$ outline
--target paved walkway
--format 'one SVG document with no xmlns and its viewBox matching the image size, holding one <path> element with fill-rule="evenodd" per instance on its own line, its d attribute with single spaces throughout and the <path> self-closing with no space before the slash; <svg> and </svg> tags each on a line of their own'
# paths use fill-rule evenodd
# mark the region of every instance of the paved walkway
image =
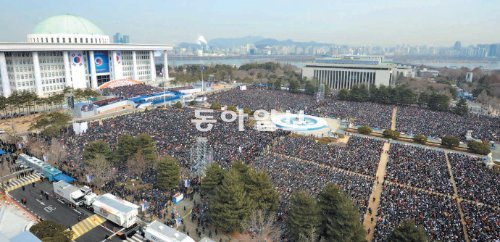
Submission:
<svg viewBox="0 0 500 242">
<path fill-rule="evenodd" d="M 394 106 L 392 110 L 391 126 L 391 130 L 396 130 L 397 114 L 397 106 Z"/>
<path fill-rule="evenodd" d="M 449 152 L 445 151 L 445 158 L 447 165 L 450 177 L 450 182 L 451 182 L 454 194 L 453 197 L 454 197 L 456 202 L 457 202 L 458 211 L 459 213 L 464 235 L 466 242 L 470 242 L 468 235 L 465 219 L 465 217 L 460 204 L 461 202 L 461 198 L 459 197 L 457 187 L 454 178 L 451 166 L 451 164 L 448 157 L 448 153 Z"/>
<path fill-rule="evenodd" d="M 381 196 L 383 188 L 384 179 L 386 172 L 386 168 L 388 160 L 389 160 L 388 153 L 390 147 L 390 143 L 384 143 L 383 148 L 381 154 L 380 160 L 376 175 L 376 178 L 372 189 L 372 193 L 369 200 L 368 208 L 364 217 L 363 225 L 367 233 L 366 237 L 366 241 L 372 241 L 376 223 L 377 219 L 376 217 L 378 208 L 380 204 Z"/>
</svg>

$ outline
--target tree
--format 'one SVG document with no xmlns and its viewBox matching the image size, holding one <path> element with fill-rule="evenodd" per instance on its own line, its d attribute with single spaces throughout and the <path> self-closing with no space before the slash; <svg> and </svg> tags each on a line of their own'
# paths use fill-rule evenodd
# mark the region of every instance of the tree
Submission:
<svg viewBox="0 0 500 242">
<path fill-rule="evenodd" d="M 212 103 L 210 107 L 210 109 L 216 110 L 220 110 L 221 108 L 221 104 L 217 102 L 213 103 Z"/>
<path fill-rule="evenodd" d="M 175 103 L 174 107 L 178 109 L 181 109 L 183 106 L 181 102 L 179 101 Z"/>
<path fill-rule="evenodd" d="M 441 94 L 433 93 L 430 97 L 427 104 L 428 108 L 435 111 L 446 111 L 449 109 L 449 105 L 450 99 L 449 97 L 443 94 Z"/>
<path fill-rule="evenodd" d="M 90 173 L 92 178 L 91 183 L 98 187 L 101 187 L 113 177 L 114 171 L 112 165 L 109 160 L 102 154 L 98 153 L 92 157 L 92 159 L 85 160 L 84 164 L 86 172 Z"/>
<path fill-rule="evenodd" d="M 257 210 L 250 215 L 250 217 L 245 225 L 245 229 L 247 232 L 247 234 L 243 234 L 243 238 L 240 239 L 240 241 L 258 241 L 262 242 L 271 241 L 280 241 L 280 232 L 279 228 L 275 223 L 275 218 L 273 214 L 269 214 L 261 210 Z"/>
<path fill-rule="evenodd" d="M 340 100 L 348 100 L 349 98 L 349 91 L 346 89 L 341 89 L 339 92 L 338 96 Z"/>
<path fill-rule="evenodd" d="M 401 223 L 398 227 L 393 230 L 391 234 L 387 237 L 387 241 L 390 242 L 425 242 L 429 241 L 428 237 L 423 227 L 421 226 L 417 226 L 413 221 L 407 220 Z"/>
<path fill-rule="evenodd" d="M 235 169 L 231 169 L 224 174 L 224 177 L 221 185 L 216 188 L 215 196 L 213 198 L 208 204 L 209 208 L 209 218 L 212 224 L 216 227 L 221 228 L 226 232 L 243 231 L 243 226 L 251 212 L 250 205 L 245 192 L 244 185 L 241 180 L 240 173 Z"/>
<path fill-rule="evenodd" d="M 140 133 L 136 138 L 136 142 L 138 150 L 144 158 L 147 163 L 151 164 L 155 161 L 157 160 L 156 146 L 155 142 L 151 136 L 145 133 Z"/>
<path fill-rule="evenodd" d="M 274 83 L 273 86 L 275 90 L 281 90 L 281 86 L 282 86 L 281 80 L 277 79 Z"/>
<path fill-rule="evenodd" d="M 358 129 L 357 129 L 360 134 L 362 134 L 369 135 L 372 131 L 373 130 L 369 127 L 365 125 L 365 126 L 358 127 Z"/>
<path fill-rule="evenodd" d="M 454 136 L 446 136 L 442 137 L 441 145 L 448 148 L 458 147 L 460 142 L 458 138 Z"/>
<path fill-rule="evenodd" d="M 175 158 L 167 156 L 159 160 L 157 170 L 158 173 L 157 178 L 157 185 L 161 188 L 165 190 L 171 191 L 179 185 L 180 179 L 180 166 Z"/>
<path fill-rule="evenodd" d="M 108 143 L 102 140 L 97 140 L 86 144 L 83 151 L 83 157 L 84 161 L 87 161 L 95 159 L 97 155 L 103 155 L 103 157 L 107 160 L 111 160 L 112 156 L 111 150 Z"/>
<path fill-rule="evenodd" d="M 52 138 L 51 143 L 49 150 L 48 160 L 50 164 L 54 165 L 59 164 L 64 160 L 65 160 L 68 154 L 66 151 L 66 150 L 62 145 L 56 138 Z"/>
<path fill-rule="evenodd" d="M 365 233 L 362 225 L 359 219 L 360 214 L 358 210 L 351 200 L 333 184 L 327 184 L 323 190 L 318 196 L 319 197 L 318 206 L 320 209 L 320 218 L 321 222 L 320 233 L 322 237 L 327 241 L 354 241 L 352 242 L 360 241 L 358 242 L 365 241 Z"/>
<path fill-rule="evenodd" d="M 400 137 L 400 133 L 397 131 L 392 130 L 388 129 L 387 129 L 383 131 L 383 136 L 386 138 L 388 138 L 396 140 Z"/>
<path fill-rule="evenodd" d="M 453 110 L 454 113 L 461 116 L 466 116 L 468 113 L 468 107 L 467 103 L 465 99 L 461 98 L 457 103 Z"/>
<path fill-rule="evenodd" d="M 6 109 L 7 107 L 7 98 L 3 96 L 0 96 L 0 111 L 2 111 Z"/>
<path fill-rule="evenodd" d="M 289 92 L 295 93 L 298 92 L 299 86 L 299 82 L 294 80 L 290 80 L 289 83 Z"/>
<path fill-rule="evenodd" d="M 292 241 L 316 241 L 318 232 L 319 221 L 319 209 L 314 198 L 310 195 L 303 191 L 298 191 L 293 193 L 289 203 L 289 213 L 287 221 L 288 229 L 289 234 Z"/>
<path fill-rule="evenodd" d="M 128 160 L 137 152 L 138 148 L 136 140 L 134 137 L 128 134 L 122 134 L 122 135 L 118 137 L 118 141 L 116 147 L 115 154 L 115 158 L 121 163 L 122 163 Z"/>
<path fill-rule="evenodd" d="M 318 88 L 313 81 L 307 81 L 305 85 L 305 93 L 309 95 L 313 95 L 317 92 Z"/>
<path fill-rule="evenodd" d="M 45 221 L 42 221 L 34 225 L 30 228 L 30 232 L 37 236 L 40 240 L 45 241 L 49 241 L 68 242 L 72 241 L 72 231 L 67 229 L 65 226 L 49 220 Z"/>
<path fill-rule="evenodd" d="M 133 174 L 138 175 L 142 174 L 146 169 L 150 163 L 146 161 L 146 160 L 142 154 L 141 152 L 137 152 L 137 153 L 128 159 L 127 164 L 127 168 L 129 172 Z"/>
<path fill-rule="evenodd" d="M 266 212 L 273 212 L 277 209 L 279 200 L 279 196 L 272 183 L 269 177 L 265 172 L 261 171 L 256 171 L 253 169 L 248 170 L 248 181 L 245 182 L 245 190 L 249 198 L 252 202 L 253 209 L 262 210 Z"/>
<path fill-rule="evenodd" d="M 428 104 L 430 99 L 430 94 L 427 92 L 423 92 L 419 94 L 417 102 L 420 107 L 424 106 Z"/>
<path fill-rule="evenodd" d="M 207 167 L 205 172 L 205 176 L 202 180 L 201 185 L 201 195 L 204 197 L 209 197 L 215 195 L 215 192 L 216 188 L 222 184 L 224 174 L 224 170 L 222 170 L 218 164 L 214 163 L 212 163 Z"/>
<path fill-rule="evenodd" d="M 480 142 L 471 140 L 471 141 L 468 142 L 468 147 L 469 151 L 470 151 L 477 154 L 486 155 L 490 153 L 491 152 L 490 147 L 490 145 L 486 142 Z"/>
<path fill-rule="evenodd" d="M 426 136 L 421 134 L 418 134 L 413 137 L 413 141 L 420 144 L 426 144 L 427 141 L 427 137 Z"/>
<path fill-rule="evenodd" d="M 30 126 L 30 130 L 36 129 L 42 131 L 41 134 L 45 136 L 50 138 L 59 135 L 61 129 L 68 124 L 69 121 L 71 121 L 71 117 L 68 114 L 59 112 L 51 112 L 53 113 L 45 114 L 41 115 L 35 119 L 34 123 Z"/>
</svg>

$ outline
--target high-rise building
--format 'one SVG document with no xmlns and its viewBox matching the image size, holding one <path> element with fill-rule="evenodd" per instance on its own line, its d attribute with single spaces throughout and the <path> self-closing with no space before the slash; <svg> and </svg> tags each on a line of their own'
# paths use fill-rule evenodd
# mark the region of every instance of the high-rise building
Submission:
<svg viewBox="0 0 500 242">
<path fill-rule="evenodd" d="M 454 49 L 456 50 L 460 50 L 462 46 L 461 47 L 461 42 L 460 41 L 456 41 L 454 44 Z"/>
<path fill-rule="evenodd" d="M 113 35 L 113 43 L 121 43 L 122 37 L 123 36 L 119 33 L 117 33 Z"/>
<path fill-rule="evenodd" d="M 115 43 L 119 43 L 123 44 L 130 43 L 130 39 L 129 35 L 124 35 L 126 34 L 122 35 L 121 33 L 117 32 L 117 33 L 113 35 L 113 42 Z"/>
<path fill-rule="evenodd" d="M 122 38 L 122 42 L 120 42 L 126 44 L 131 42 L 130 41 L 129 35 L 123 35 Z"/>
</svg>

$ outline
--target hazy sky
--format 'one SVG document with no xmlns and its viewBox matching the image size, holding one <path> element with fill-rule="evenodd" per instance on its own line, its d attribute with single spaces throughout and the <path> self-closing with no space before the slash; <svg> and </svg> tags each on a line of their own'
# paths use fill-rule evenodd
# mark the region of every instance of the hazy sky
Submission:
<svg viewBox="0 0 500 242">
<path fill-rule="evenodd" d="M 300 41 L 317 41 L 330 43 L 356 45 L 365 44 L 386 46 L 400 44 L 423 44 L 439 46 L 451 46 L 455 40 L 461 40 L 463 45 L 482 43 L 500 42 L 500 0 L 494 0 L 344 0 L 305 0 L 301 1 L 281 0 L 119 0 L 0 0 L 0 42 L 15 41 L 25 41 L 26 36 L 38 22 L 50 16 L 68 13 L 82 16 L 92 21 L 109 35 L 119 32 L 129 34 L 133 43 L 163 43 L 174 44 L 185 41 L 194 43 L 199 35 L 204 35 L 208 40 L 220 37 L 239 37 L 253 35 L 281 39 L 292 39 Z"/>
</svg>

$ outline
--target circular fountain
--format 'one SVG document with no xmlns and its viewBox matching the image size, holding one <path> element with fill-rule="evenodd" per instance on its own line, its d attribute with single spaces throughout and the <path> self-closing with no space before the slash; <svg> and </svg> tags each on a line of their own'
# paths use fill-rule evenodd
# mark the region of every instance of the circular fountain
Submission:
<svg viewBox="0 0 500 242">
<path fill-rule="evenodd" d="M 292 114 L 289 113 L 285 114 L 273 115 L 271 118 L 272 123 L 278 128 L 285 130 L 292 131 L 313 131 L 322 129 L 328 127 L 326 120 L 314 116 L 299 114 Z"/>
</svg>

